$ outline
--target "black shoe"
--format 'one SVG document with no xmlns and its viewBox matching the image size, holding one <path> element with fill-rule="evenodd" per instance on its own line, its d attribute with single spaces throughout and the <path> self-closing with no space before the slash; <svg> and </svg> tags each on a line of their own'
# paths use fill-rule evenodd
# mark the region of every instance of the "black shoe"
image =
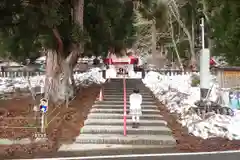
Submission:
<svg viewBox="0 0 240 160">
<path fill-rule="evenodd" d="M 132 127 L 132 128 L 136 128 L 137 127 L 135 122 L 134 124 L 133 122 Z"/>
</svg>

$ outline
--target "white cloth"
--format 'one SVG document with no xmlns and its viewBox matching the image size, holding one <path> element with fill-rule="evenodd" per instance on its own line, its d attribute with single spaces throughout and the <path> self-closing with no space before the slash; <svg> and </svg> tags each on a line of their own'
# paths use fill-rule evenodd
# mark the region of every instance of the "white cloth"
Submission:
<svg viewBox="0 0 240 160">
<path fill-rule="evenodd" d="M 142 114 L 142 113 L 141 109 L 130 109 L 130 115 L 135 116 L 141 116 Z"/>
<path fill-rule="evenodd" d="M 130 101 L 130 115 L 135 116 L 141 116 L 142 114 L 141 108 L 142 100 L 142 96 L 143 95 L 134 93 L 132 94 L 131 94 L 129 99 Z"/>
<path fill-rule="evenodd" d="M 129 98 L 130 104 L 130 110 L 133 109 L 141 109 L 142 99 L 142 95 L 140 94 L 132 93 Z"/>
</svg>

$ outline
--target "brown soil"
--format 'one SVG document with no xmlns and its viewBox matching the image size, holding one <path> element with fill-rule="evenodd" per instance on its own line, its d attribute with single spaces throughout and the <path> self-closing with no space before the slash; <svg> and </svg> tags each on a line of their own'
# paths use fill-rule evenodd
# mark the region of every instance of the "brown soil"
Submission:
<svg viewBox="0 0 240 160">
<path fill-rule="evenodd" d="M 215 138 L 203 139 L 199 137 L 196 137 L 188 133 L 187 129 L 181 126 L 182 125 L 177 122 L 177 119 L 175 115 L 169 112 L 165 106 L 163 105 L 156 99 L 158 105 L 162 115 L 167 122 L 168 123 L 168 127 L 172 130 L 174 136 L 177 142 L 177 146 L 176 147 L 177 151 L 182 152 L 205 152 L 218 151 L 235 150 L 239 150 L 240 148 L 240 140 L 233 140 L 231 141 L 227 139 L 223 138 Z"/>
<path fill-rule="evenodd" d="M 67 108 L 65 104 L 59 107 L 49 107 L 47 114 L 47 119 L 49 124 L 46 131 L 48 139 L 48 142 L 42 142 L 34 143 L 27 145 L 0 145 L 0 159 L 7 158 L 32 158 L 38 156 L 41 154 L 46 155 L 55 153 L 61 144 L 66 143 L 71 143 L 77 135 L 78 136 L 90 109 L 99 93 L 100 86 L 95 85 L 90 87 L 81 89 L 81 90 L 77 95 L 75 99 L 70 102 L 68 108 Z M 39 125 L 34 118 L 34 112 L 32 111 L 32 107 L 34 103 L 31 97 L 24 97 L 26 98 L 7 100 L 0 100 L 0 127 L 4 126 L 8 126 L 8 128 L 0 129 L 0 138 L 18 139 L 25 138 L 31 138 L 33 141 L 35 133 L 39 133 L 37 129 L 36 129 Z M 11 127 L 26 127 L 24 128 L 10 128 Z"/>
</svg>

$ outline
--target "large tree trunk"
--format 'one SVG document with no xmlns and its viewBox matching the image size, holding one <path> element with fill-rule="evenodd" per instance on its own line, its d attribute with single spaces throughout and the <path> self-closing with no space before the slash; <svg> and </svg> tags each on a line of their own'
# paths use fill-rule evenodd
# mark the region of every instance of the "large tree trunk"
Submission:
<svg viewBox="0 0 240 160">
<path fill-rule="evenodd" d="M 70 55 L 66 58 L 66 62 L 67 66 L 69 66 L 70 81 L 74 89 L 75 90 L 73 90 L 75 94 L 77 90 L 77 88 L 74 78 L 74 68 L 77 63 L 79 56 L 80 56 L 79 47 L 78 45 L 73 44 L 72 47 L 71 51 L 72 49 L 72 51 Z"/>
<path fill-rule="evenodd" d="M 69 95 L 70 86 L 69 81 L 69 68 L 66 62 L 62 59 L 61 54 L 59 54 L 55 51 L 48 51 L 47 56 L 46 70 L 45 89 L 45 95 L 44 97 L 48 99 L 55 104 L 64 102 L 66 99 L 66 95 Z"/>
<path fill-rule="evenodd" d="M 84 28 L 83 24 L 84 12 L 84 0 L 76 0 L 76 4 L 74 6 L 74 18 L 75 22 L 81 26 L 82 26 L 82 30 Z M 84 52 L 84 41 L 83 41 L 78 44 L 78 48 L 74 48 L 77 49 L 78 49 L 80 54 Z M 78 56 L 80 56 L 79 54 Z"/>
<path fill-rule="evenodd" d="M 64 59 L 63 54 L 64 50 L 64 46 L 59 32 L 57 28 L 53 28 L 52 30 L 57 42 L 58 46 L 57 50 L 56 51 L 50 50 L 52 51 L 48 51 L 46 58 L 47 63 L 46 64 L 46 69 L 45 90 L 45 95 L 44 97 L 48 99 L 55 104 L 57 103 L 61 103 L 65 101 L 67 97 L 72 96 L 71 92 L 72 88 L 70 85 L 70 83 L 69 79 L 71 74 L 71 70 L 70 63 Z"/>
<path fill-rule="evenodd" d="M 58 45 L 58 49 L 55 51 L 51 51 L 47 53 L 46 73 L 45 88 L 45 95 L 44 97 L 49 99 L 52 102 L 56 104 L 57 103 L 62 103 L 68 98 L 72 97 L 74 94 L 74 90 L 76 87 L 73 75 L 73 70 L 81 53 L 83 53 L 84 45 L 84 43 L 76 44 L 72 44 L 72 48 L 70 49 L 71 53 L 65 60 L 63 57 L 63 52 L 64 52 L 62 39 L 57 29 L 58 28 L 53 28 L 53 33 L 56 39 Z M 83 16 L 84 0 L 76 0 L 74 6 L 73 15 L 75 22 L 82 26 L 83 28 Z"/>
<path fill-rule="evenodd" d="M 57 103 L 62 103 L 73 96 L 75 92 L 76 87 L 73 75 L 73 69 L 76 63 L 76 58 L 78 53 L 75 53 L 73 50 L 72 52 L 66 59 L 62 59 L 61 54 L 56 53 L 56 51 L 49 51 L 47 54 L 46 72 L 45 89 L 45 98 L 49 99 L 52 102 L 56 104 Z"/>
</svg>

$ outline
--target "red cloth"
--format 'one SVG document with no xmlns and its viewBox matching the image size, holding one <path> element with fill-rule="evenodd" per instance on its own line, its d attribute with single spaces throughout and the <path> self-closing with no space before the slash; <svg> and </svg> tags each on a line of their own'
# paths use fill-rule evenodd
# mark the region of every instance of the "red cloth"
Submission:
<svg viewBox="0 0 240 160">
<path fill-rule="evenodd" d="M 211 57 L 210 60 L 210 65 L 216 65 L 216 63 Z"/>
</svg>

